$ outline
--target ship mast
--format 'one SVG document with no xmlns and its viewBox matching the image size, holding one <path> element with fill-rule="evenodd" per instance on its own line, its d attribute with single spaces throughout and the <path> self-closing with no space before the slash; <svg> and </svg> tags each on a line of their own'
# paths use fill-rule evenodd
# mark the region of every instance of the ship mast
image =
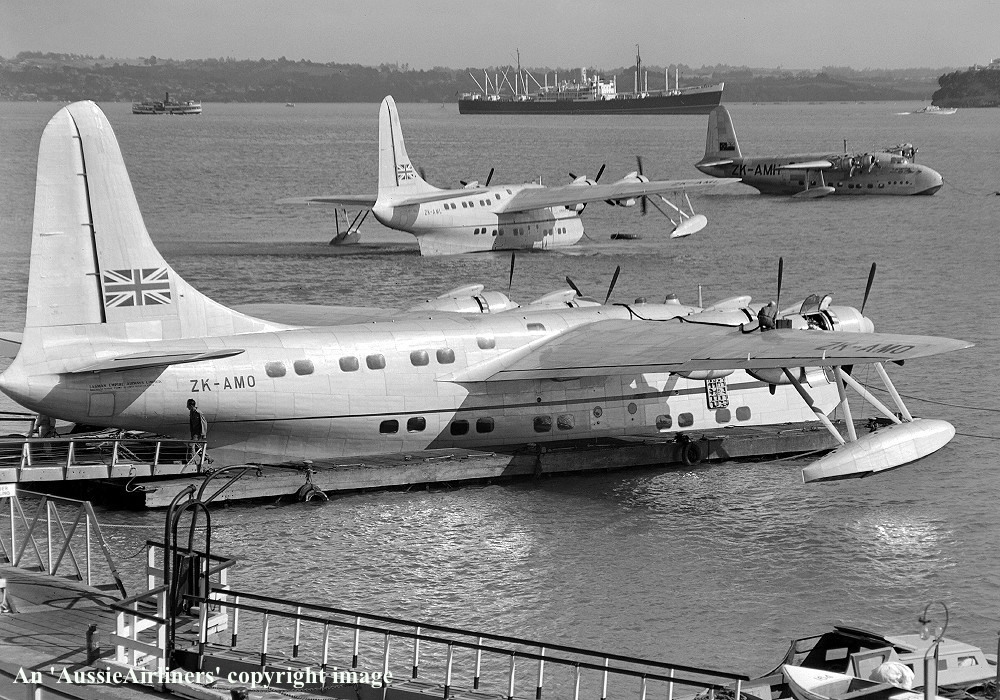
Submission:
<svg viewBox="0 0 1000 700">
<path fill-rule="evenodd" d="M 517 72 L 515 80 L 515 95 L 519 94 L 518 91 L 517 84 L 520 79 L 521 75 L 520 59 L 519 54 L 519 49 L 517 49 Z"/>
<path fill-rule="evenodd" d="M 637 94 L 639 93 L 639 84 L 641 72 L 641 59 L 639 51 L 639 46 L 640 45 L 636 44 L 636 48 L 637 52 L 636 57 L 636 70 L 634 84 L 634 93 Z"/>
</svg>

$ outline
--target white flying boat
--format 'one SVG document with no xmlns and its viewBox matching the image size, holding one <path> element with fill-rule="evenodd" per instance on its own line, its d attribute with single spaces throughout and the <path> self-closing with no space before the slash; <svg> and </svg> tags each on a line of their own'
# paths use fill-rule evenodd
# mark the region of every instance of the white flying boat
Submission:
<svg viewBox="0 0 1000 700">
<path fill-rule="evenodd" d="M 45 128 L 39 150 L 25 327 L 13 340 L 17 355 L 0 378 L 0 389 L 23 407 L 70 422 L 146 430 L 181 437 L 188 436 L 187 400 L 194 398 L 209 421 L 209 446 L 218 463 L 313 459 L 451 447 L 502 450 L 525 445 L 601 438 L 664 437 L 730 426 L 756 426 L 820 421 L 844 442 L 827 416 L 839 406 L 851 418 L 844 389 L 854 387 L 894 423 L 865 437 L 849 433 L 846 444 L 805 469 L 806 480 L 858 476 L 895 467 L 933 452 L 951 439 L 955 429 L 945 421 L 911 418 L 893 390 L 901 419 L 871 396 L 843 366 L 872 364 L 887 382 L 883 365 L 968 347 L 966 342 L 935 337 L 877 334 L 863 312 L 817 297 L 785 312 L 768 314 L 742 296 L 700 309 L 675 302 L 616 304 L 587 301 L 568 289 L 521 306 L 476 284 L 402 310 L 294 306 L 269 309 L 273 320 L 236 311 L 204 296 L 178 275 L 155 248 L 147 232 L 112 127 L 93 102 L 78 102 L 60 109 Z"/>
<path fill-rule="evenodd" d="M 377 195 L 331 195 L 280 199 L 278 204 L 329 204 L 363 211 L 341 232 L 339 214 L 335 214 L 338 231 L 333 243 L 357 243 L 358 230 L 368 210 L 386 227 L 415 235 L 422 255 L 428 256 L 483 251 L 528 249 L 539 250 L 574 245 L 585 233 L 580 215 L 588 202 L 603 201 L 615 206 L 653 205 L 672 222 L 671 238 L 686 236 L 701 230 L 708 223 L 704 215 L 694 214 L 687 192 L 716 188 L 733 180 L 698 179 L 650 181 L 639 168 L 613 183 L 599 184 L 603 168 L 593 180 L 581 175 L 565 186 L 547 187 L 537 183 L 491 185 L 493 170 L 484 185 L 472 180 L 459 189 L 440 189 L 426 182 L 407 155 L 396 107 L 391 95 L 382 100 L 379 116 L 379 166 Z M 671 192 L 683 197 L 679 207 L 663 196 Z"/>
</svg>

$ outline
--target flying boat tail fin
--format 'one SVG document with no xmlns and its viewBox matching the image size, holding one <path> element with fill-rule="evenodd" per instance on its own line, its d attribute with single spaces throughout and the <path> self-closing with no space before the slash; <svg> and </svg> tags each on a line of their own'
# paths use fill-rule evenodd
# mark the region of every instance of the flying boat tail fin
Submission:
<svg viewBox="0 0 1000 700">
<path fill-rule="evenodd" d="M 380 198 L 387 195 L 407 195 L 434 192 L 439 189 L 427 183 L 411 163 L 406 151 L 397 110 L 393 98 L 387 95 L 381 103 L 379 118 L 379 168 L 378 193 Z"/>
<path fill-rule="evenodd" d="M 276 325 L 238 313 L 208 298 L 184 281 L 161 256 L 147 232 L 116 138 L 108 120 L 96 103 L 77 102 L 60 109 L 44 129 L 39 148 L 23 351 L 31 353 L 35 343 L 50 337 L 84 337 L 96 342 L 107 340 L 164 340 L 206 337 L 271 329 Z"/>
<path fill-rule="evenodd" d="M 713 109 L 709 116 L 705 153 L 703 163 L 742 157 L 741 151 L 734 127 L 729 112 L 725 106 L 719 105 Z"/>
</svg>

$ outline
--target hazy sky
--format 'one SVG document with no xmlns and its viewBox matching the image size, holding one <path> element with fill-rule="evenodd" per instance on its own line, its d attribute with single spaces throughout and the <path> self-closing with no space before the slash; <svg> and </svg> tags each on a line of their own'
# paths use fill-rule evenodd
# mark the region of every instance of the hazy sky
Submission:
<svg viewBox="0 0 1000 700">
<path fill-rule="evenodd" d="M 579 67 L 615 67 L 631 64 L 638 43 L 645 63 L 663 65 L 678 62 L 694 66 L 721 63 L 757 67 L 818 68 L 825 65 L 865 67 L 963 67 L 1000 57 L 1000 3 L 995 0 L 794 0 L 467 0 L 460 2 L 437 0 L 0 0 L 0 56 L 10 57 L 27 50 L 124 57 L 199 58 L 211 57 L 300 59 L 368 65 L 387 63 L 408 64 L 411 68 L 496 66 L 512 63 L 518 48 L 524 66 Z"/>
</svg>

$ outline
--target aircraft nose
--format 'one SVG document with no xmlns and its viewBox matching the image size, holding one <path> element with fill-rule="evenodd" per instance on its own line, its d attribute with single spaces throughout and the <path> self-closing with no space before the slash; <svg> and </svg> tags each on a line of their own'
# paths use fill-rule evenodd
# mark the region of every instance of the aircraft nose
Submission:
<svg viewBox="0 0 1000 700">
<path fill-rule="evenodd" d="M 943 178 L 939 173 L 923 165 L 917 175 L 918 190 L 917 194 L 931 195 L 937 192 L 943 185 Z"/>
</svg>

